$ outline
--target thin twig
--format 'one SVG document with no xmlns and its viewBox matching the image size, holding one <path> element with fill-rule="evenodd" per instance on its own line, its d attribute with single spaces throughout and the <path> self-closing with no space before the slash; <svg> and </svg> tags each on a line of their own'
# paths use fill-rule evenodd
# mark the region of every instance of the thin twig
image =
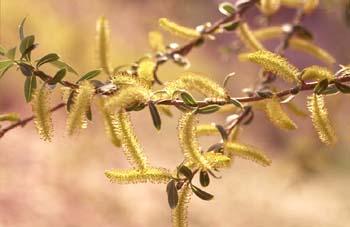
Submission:
<svg viewBox="0 0 350 227">
<path fill-rule="evenodd" d="M 4 135 L 4 134 L 13 129 L 20 126 L 23 127 L 28 123 L 32 121 L 34 118 L 33 114 L 32 116 L 25 118 L 4 128 L 0 130 L 0 137 L 1 139 Z M 60 109 L 66 105 L 65 103 L 60 103 L 51 109 L 50 112 L 53 112 Z"/>
</svg>

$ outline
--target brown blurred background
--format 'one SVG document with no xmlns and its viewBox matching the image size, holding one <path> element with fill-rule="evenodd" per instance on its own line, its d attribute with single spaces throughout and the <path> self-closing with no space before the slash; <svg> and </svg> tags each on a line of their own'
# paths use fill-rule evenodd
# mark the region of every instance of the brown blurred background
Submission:
<svg viewBox="0 0 350 227">
<path fill-rule="evenodd" d="M 170 211 L 166 201 L 165 185 L 120 185 L 111 183 L 102 175 L 106 168 L 130 168 L 121 151 L 110 144 L 104 135 L 98 111 L 94 110 L 94 120 L 84 132 L 73 138 L 65 137 L 65 114 L 63 110 L 54 114 L 55 136 L 52 143 L 41 141 L 32 124 L 11 131 L 0 140 L 0 227 L 93 226 L 117 227 L 170 226 Z M 338 146 L 329 149 L 320 144 L 308 118 L 304 119 L 293 117 L 300 127 L 297 131 L 287 133 L 274 128 L 261 113 L 257 113 L 254 122 L 245 128 L 240 138 L 243 142 L 252 144 L 266 151 L 273 161 L 272 167 L 263 168 L 253 163 L 236 159 L 232 168 L 221 172 L 222 180 L 213 180 L 207 190 L 215 195 L 214 201 L 206 202 L 194 197 L 190 203 L 189 212 L 190 226 L 281 227 L 341 227 L 350 226 L 350 163 L 349 142 L 350 128 L 347 122 L 350 111 L 348 96 L 332 96 L 326 99 L 333 122 L 337 129 L 339 138 Z M 100 15 L 110 20 L 111 36 L 111 55 L 114 66 L 132 62 L 150 51 L 147 45 L 147 32 L 158 29 L 157 22 L 159 17 L 168 17 L 182 24 L 193 26 L 220 18 L 216 5 L 221 1 L 180 0 L 160 1 L 92 0 L 88 1 L 68 0 L 1 0 L 1 21 L 0 34 L 1 44 L 8 48 L 18 45 L 17 26 L 26 15 L 25 34 L 34 34 L 41 46 L 33 52 L 36 57 L 55 51 L 82 74 L 96 67 L 95 46 L 95 22 Z M 217 42 L 208 42 L 204 47 L 195 50 L 189 55 L 192 65 L 190 70 L 201 72 L 220 82 L 228 73 L 236 72 L 237 76 L 230 81 L 229 86 L 231 95 L 242 95 L 241 88 L 249 86 L 256 80 L 258 68 L 250 64 L 239 64 L 234 54 L 223 54 L 223 49 L 235 39 L 235 34 L 227 34 L 220 37 Z M 182 161 L 182 155 L 178 146 L 176 130 L 178 111 L 174 109 L 175 116 L 171 119 L 163 116 L 163 130 L 159 133 L 153 128 L 148 111 L 132 115 L 137 134 L 150 160 L 154 165 L 167 167 L 172 169 Z M 335 56 L 340 64 L 350 64 L 350 30 L 343 21 L 340 1 L 326 1 L 322 8 L 304 20 L 304 24 L 314 33 L 316 42 Z M 22 90 L 24 78 L 12 68 L 0 81 L 0 113 L 18 112 L 23 116 L 31 115 L 31 107 L 25 103 Z M 321 63 L 302 53 L 288 52 L 287 56 L 300 67 Z M 170 63 L 160 69 L 159 78 L 164 81 L 174 78 L 183 70 Z M 270 23 L 278 24 L 290 21 L 294 10 L 283 9 Z M 259 13 L 255 8 L 246 17 L 254 27 L 259 27 L 262 20 L 255 16 Z M 201 122 L 224 122 L 226 114 L 218 114 L 214 117 L 202 117 Z M 305 111 L 305 96 L 301 95 L 296 100 Z M 201 141 L 204 148 L 218 139 L 214 138 Z M 167 42 L 182 42 L 166 35 Z M 58 102 L 60 96 L 57 91 L 52 103 Z"/>
</svg>

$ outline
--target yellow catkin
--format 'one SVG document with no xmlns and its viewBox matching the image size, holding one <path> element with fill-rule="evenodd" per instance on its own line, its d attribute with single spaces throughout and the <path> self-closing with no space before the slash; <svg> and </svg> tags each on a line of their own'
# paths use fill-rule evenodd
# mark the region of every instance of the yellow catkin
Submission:
<svg viewBox="0 0 350 227">
<path fill-rule="evenodd" d="M 147 58 L 144 59 L 139 62 L 139 64 L 137 70 L 137 75 L 140 77 L 138 78 L 145 80 L 151 87 L 151 85 L 154 80 L 154 72 L 156 68 L 157 64 L 156 63 L 153 59 Z"/>
<path fill-rule="evenodd" d="M 109 139 L 115 146 L 119 147 L 121 146 L 121 142 L 118 133 L 118 127 L 116 117 L 116 113 L 108 111 L 105 107 L 104 109 L 104 100 L 102 99 L 100 99 L 99 107 L 103 117 L 104 125 L 104 130 L 106 134 Z"/>
<path fill-rule="evenodd" d="M 281 26 L 268 26 L 270 27 L 266 27 L 253 31 L 253 35 L 259 40 L 262 41 L 277 38 L 281 37 L 283 35 L 283 31 Z"/>
<path fill-rule="evenodd" d="M 261 0 L 260 3 L 260 9 L 265 15 L 269 16 L 277 12 L 280 7 L 281 2 L 279 1 L 281 0 Z"/>
<path fill-rule="evenodd" d="M 287 109 L 295 115 L 299 117 L 307 117 L 308 115 L 305 111 L 298 107 L 295 103 L 291 102 L 288 102 L 284 104 Z"/>
<path fill-rule="evenodd" d="M 197 135 L 198 137 L 205 136 L 220 135 L 220 134 L 216 126 L 214 125 L 216 124 L 201 124 L 203 125 L 198 125 L 197 128 Z"/>
<path fill-rule="evenodd" d="M 44 86 L 40 89 L 35 90 L 31 103 L 32 105 L 32 109 L 34 117 L 34 123 L 38 132 L 44 141 L 51 141 L 53 134 L 53 125 L 52 121 L 50 108 L 49 99 L 51 93 L 49 89 L 45 86 Z"/>
<path fill-rule="evenodd" d="M 79 86 L 73 99 L 73 103 L 67 119 L 67 129 L 68 135 L 72 135 L 82 128 L 86 128 L 87 123 L 86 112 L 87 112 L 90 105 L 91 100 L 94 94 L 95 90 L 93 85 L 87 81 L 83 81 Z"/>
<path fill-rule="evenodd" d="M 289 46 L 293 49 L 299 50 L 309 54 L 309 55 L 313 56 L 318 59 L 328 64 L 332 64 L 335 63 L 336 59 L 325 50 L 319 47 L 313 43 L 309 41 L 299 38 L 292 38 L 289 43 Z"/>
<path fill-rule="evenodd" d="M 225 89 L 218 84 L 212 80 L 200 74 L 191 72 L 186 72 L 182 74 L 181 74 L 179 78 L 177 80 L 170 82 L 167 83 L 164 89 L 171 97 L 175 91 L 184 90 L 194 90 L 207 97 L 221 99 L 227 99 L 229 98 L 228 94 Z"/>
<path fill-rule="evenodd" d="M 20 121 L 20 115 L 18 113 L 14 113 L 14 112 L 12 113 L 0 114 L 0 122 L 2 121 L 6 121 L 15 122 Z"/>
<path fill-rule="evenodd" d="M 144 80 L 137 77 L 124 72 L 119 72 L 112 76 L 110 81 L 114 84 L 118 86 L 118 88 L 121 88 L 131 86 L 136 86 L 148 88 L 149 87 L 149 83 Z"/>
<path fill-rule="evenodd" d="M 295 37 L 294 37 L 290 39 L 289 43 L 289 47 L 292 49 L 304 52 L 314 57 L 327 64 L 331 64 L 335 63 L 335 58 L 325 50 L 319 47 L 311 41 Z M 268 27 L 256 30 L 253 33 L 256 38 L 261 41 L 278 38 L 282 37 L 283 33 L 282 27 L 278 26 L 270 26 L 272 27 Z"/>
<path fill-rule="evenodd" d="M 155 183 L 166 183 L 170 181 L 172 176 L 170 171 L 166 169 L 162 168 L 149 167 L 148 169 L 142 170 L 133 169 L 129 170 L 109 170 L 105 171 L 105 174 L 108 179 L 112 182 L 119 183 L 119 184 L 142 183 L 148 183 L 146 182 Z"/>
<path fill-rule="evenodd" d="M 97 50 L 99 62 L 99 67 L 101 67 L 105 73 L 109 75 L 111 72 L 111 66 L 109 58 L 109 45 L 110 33 L 109 29 L 108 20 L 104 17 L 100 17 L 97 22 L 96 25 L 96 30 L 97 36 L 96 34 L 97 46 Z"/>
<path fill-rule="evenodd" d="M 229 156 L 236 156 L 244 159 L 251 160 L 263 166 L 268 166 L 271 164 L 271 160 L 261 151 L 256 148 L 249 145 L 229 142 L 225 144 L 224 149 L 225 153 Z"/>
<path fill-rule="evenodd" d="M 326 79 L 327 79 L 330 81 L 334 79 L 333 73 L 327 68 L 314 65 L 304 69 L 302 72 L 301 79 L 304 80 L 316 80 L 320 81 Z"/>
<path fill-rule="evenodd" d="M 186 159 L 195 163 L 202 169 L 207 169 L 209 166 L 208 162 L 203 156 L 201 153 L 201 149 L 198 143 L 196 131 L 197 119 L 196 115 L 192 112 L 189 112 L 182 115 L 179 121 L 178 128 L 178 136 L 180 144 L 181 147 L 183 152 Z"/>
<path fill-rule="evenodd" d="M 305 0 L 281 0 L 281 5 L 286 6 L 284 7 L 295 8 L 303 7 L 304 3 Z"/>
<path fill-rule="evenodd" d="M 292 121 L 282 108 L 280 103 L 278 99 L 274 98 L 271 99 L 265 100 L 264 100 L 266 104 L 265 109 L 266 114 L 269 120 L 277 127 L 281 129 L 290 130 L 294 130 L 297 128 L 296 124 Z"/>
<path fill-rule="evenodd" d="M 113 96 L 109 97 L 105 102 L 105 108 L 109 111 L 116 111 L 120 109 L 124 109 L 132 106 L 139 103 L 145 103 L 148 99 L 150 92 L 151 91 L 143 87 L 131 86 L 123 88 L 120 92 L 119 92 Z"/>
<path fill-rule="evenodd" d="M 171 211 L 172 215 L 172 227 L 188 227 L 188 219 L 187 221 L 188 215 L 188 204 L 190 200 L 191 194 L 192 196 L 192 191 L 189 185 L 190 184 L 185 184 L 179 192 L 179 198 L 177 206 L 173 209 Z"/>
<path fill-rule="evenodd" d="M 211 152 L 207 152 L 202 155 L 206 158 L 211 168 L 215 169 L 226 168 L 230 166 L 231 160 L 230 158 L 225 155 L 224 155 L 220 153 Z"/>
<path fill-rule="evenodd" d="M 246 23 L 241 23 L 238 28 L 237 33 L 243 43 L 250 49 L 254 51 L 261 50 L 265 50 L 265 49 L 258 39 L 257 40 L 253 33 L 249 27 L 250 26 Z"/>
<path fill-rule="evenodd" d="M 118 133 L 119 136 L 120 134 L 120 138 L 122 145 L 123 151 L 129 162 L 132 165 L 136 168 L 140 170 L 145 170 L 148 166 L 147 159 L 142 149 L 134 132 L 134 130 L 131 123 L 129 114 L 123 111 L 121 111 L 117 113 L 116 118 Z"/>
<path fill-rule="evenodd" d="M 166 18 L 162 18 L 160 19 L 159 20 L 159 25 L 166 31 L 167 31 L 176 36 L 178 36 L 185 39 L 195 39 L 200 37 L 201 35 L 197 30 L 190 28 L 182 26 Z"/>
<path fill-rule="evenodd" d="M 298 75 L 299 73 L 297 68 L 291 64 L 284 58 L 279 55 L 276 54 L 269 51 L 259 50 L 261 51 L 254 52 L 252 53 L 242 54 L 239 56 L 240 60 L 244 60 L 242 61 L 248 60 L 255 63 L 260 65 L 267 71 L 274 73 L 275 75 L 288 82 L 294 82 L 298 81 Z"/>
<path fill-rule="evenodd" d="M 333 145 L 336 143 L 337 139 L 335 131 L 329 119 L 328 113 L 326 107 L 325 109 L 324 101 L 324 97 L 321 95 L 312 94 L 314 95 L 308 97 L 307 105 L 310 112 L 311 112 L 311 116 L 314 127 L 316 130 L 318 134 L 321 141 L 327 145 Z"/>
<path fill-rule="evenodd" d="M 149 46 L 155 51 L 159 52 L 163 52 L 165 51 L 165 47 L 162 34 L 159 32 L 155 31 L 151 31 L 150 33 L 149 31 L 149 37 L 148 35 L 149 41 Z"/>
</svg>

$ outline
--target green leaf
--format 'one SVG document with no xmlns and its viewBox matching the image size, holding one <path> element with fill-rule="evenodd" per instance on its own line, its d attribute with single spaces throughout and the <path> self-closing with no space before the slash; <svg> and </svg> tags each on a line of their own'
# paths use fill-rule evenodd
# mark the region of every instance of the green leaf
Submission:
<svg viewBox="0 0 350 227">
<path fill-rule="evenodd" d="M 314 93 L 318 95 L 320 94 L 327 89 L 328 85 L 329 84 L 328 79 L 323 79 L 325 80 L 322 80 L 318 83 L 314 89 Z"/>
<path fill-rule="evenodd" d="M 36 76 L 32 76 L 30 77 L 26 77 L 25 83 L 24 85 L 24 89 L 25 99 L 27 103 L 31 101 L 32 97 L 33 90 L 36 89 L 37 85 L 36 80 Z"/>
<path fill-rule="evenodd" d="M 181 92 L 181 95 L 180 95 L 185 104 L 192 107 L 196 107 L 197 106 L 197 102 L 196 101 L 193 97 L 192 95 L 185 91 Z"/>
<path fill-rule="evenodd" d="M 171 180 L 167 185 L 166 191 L 167 193 L 168 199 L 168 203 L 171 209 L 173 209 L 177 206 L 178 202 L 178 195 L 175 183 L 175 180 Z"/>
<path fill-rule="evenodd" d="M 202 107 L 197 109 L 196 112 L 196 113 L 205 114 L 210 114 L 215 112 L 219 110 L 220 108 L 220 106 L 218 105 L 207 105 L 209 106 Z"/>
<path fill-rule="evenodd" d="M 56 67 L 60 69 L 65 68 L 68 70 L 66 71 L 73 73 L 73 74 L 78 75 L 78 73 L 74 70 L 75 69 L 66 63 L 62 61 L 58 60 L 57 61 L 53 61 L 49 63 Z"/>
<path fill-rule="evenodd" d="M 184 175 L 185 177 L 191 181 L 193 177 L 193 173 L 192 172 L 187 166 L 183 165 L 181 165 L 178 169 L 178 173 L 180 173 Z"/>
<path fill-rule="evenodd" d="M 264 90 L 260 90 L 256 91 L 256 93 L 259 97 L 266 98 L 272 98 L 273 96 L 273 94 L 270 90 L 266 89 L 262 89 Z"/>
<path fill-rule="evenodd" d="M 203 200 L 209 200 L 213 199 L 214 196 L 208 193 L 193 185 L 191 185 L 191 188 L 195 195 L 202 199 Z"/>
<path fill-rule="evenodd" d="M 200 182 L 201 186 L 206 187 L 209 185 L 210 181 L 209 175 L 207 171 L 200 171 Z"/>
<path fill-rule="evenodd" d="M 335 81 L 335 85 L 337 89 L 341 92 L 345 94 L 349 94 L 350 92 L 350 87 L 346 85 L 339 82 Z"/>
<path fill-rule="evenodd" d="M 95 77 L 100 74 L 102 70 L 100 69 L 96 69 L 98 70 L 94 70 L 87 73 L 79 79 L 76 83 L 78 83 L 84 80 L 89 80 Z"/>
<path fill-rule="evenodd" d="M 18 65 L 20 70 L 22 73 L 24 75 L 28 77 L 32 76 L 33 74 L 34 67 L 31 66 L 31 65 L 24 63 L 19 63 Z"/>
<path fill-rule="evenodd" d="M 66 74 L 66 70 L 67 72 L 66 68 L 63 68 L 59 70 L 55 75 L 48 83 L 50 85 L 54 85 L 62 81 L 62 80 L 65 76 Z"/>
<path fill-rule="evenodd" d="M 228 136 L 223 126 L 216 124 L 215 125 L 215 126 L 218 130 L 223 140 L 223 141 L 227 141 L 228 137 Z"/>
<path fill-rule="evenodd" d="M 19 37 L 21 41 L 24 39 L 24 24 L 26 20 L 26 17 L 24 17 L 20 24 L 18 28 L 19 33 Z"/>
<path fill-rule="evenodd" d="M 0 55 L 4 56 L 6 52 L 6 50 L 1 44 L 0 46 Z"/>
<path fill-rule="evenodd" d="M 234 5 L 228 2 L 222 2 L 224 3 L 220 3 L 218 8 L 221 14 L 222 13 L 223 15 L 230 16 L 236 13 L 236 10 Z"/>
<path fill-rule="evenodd" d="M 91 106 L 89 106 L 87 111 L 86 112 L 86 116 L 89 121 L 92 121 L 92 113 Z"/>
<path fill-rule="evenodd" d="M 10 68 L 14 66 L 14 64 L 12 64 L 8 65 L 5 69 L 3 69 L 0 74 L 0 80 L 4 75 Z"/>
<path fill-rule="evenodd" d="M 235 29 L 239 26 L 240 22 L 241 21 L 235 21 L 233 22 L 232 22 L 224 24 L 222 28 L 227 31 L 232 31 L 237 30 Z"/>
<path fill-rule="evenodd" d="M 16 47 L 11 48 L 10 51 L 9 49 L 5 55 L 6 57 L 12 60 L 14 60 L 16 52 Z"/>
<path fill-rule="evenodd" d="M 161 128 L 161 119 L 158 111 L 154 103 L 153 102 L 149 102 L 148 104 L 152 119 L 154 125 L 157 130 L 160 130 Z"/>
<path fill-rule="evenodd" d="M 48 54 L 44 56 L 37 61 L 36 67 L 38 68 L 42 65 L 46 63 L 53 62 L 51 61 L 56 61 L 60 58 L 59 57 L 56 53 L 52 53 Z"/>
<path fill-rule="evenodd" d="M 35 38 L 34 34 L 26 37 L 21 41 L 19 49 L 21 54 L 22 54 L 21 58 L 27 58 L 25 59 L 30 60 L 30 54 L 31 50 L 33 50 Z"/>
<path fill-rule="evenodd" d="M 76 92 L 74 91 L 76 90 L 72 90 L 67 100 L 67 103 L 66 108 L 68 112 L 70 112 L 71 106 L 74 102 L 74 97 Z"/>
<path fill-rule="evenodd" d="M 230 100 L 232 104 L 241 109 L 245 108 L 244 107 L 242 103 L 237 100 L 233 98 L 230 99 Z"/>
<path fill-rule="evenodd" d="M 11 60 L 0 60 L 0 71 L 2 71 L 6 69 L 8 67 L 13 64 L 13 61 Z"/>
</svg>

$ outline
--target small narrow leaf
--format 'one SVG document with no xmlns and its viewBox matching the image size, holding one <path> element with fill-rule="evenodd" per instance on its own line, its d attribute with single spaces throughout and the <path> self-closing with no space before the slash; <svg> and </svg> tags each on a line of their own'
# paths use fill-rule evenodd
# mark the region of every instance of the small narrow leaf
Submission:
<svg viewBox="0 0 350 227">
<path fill-rule="evenodd" d="M 94 70 L 87 73 L 78 80 L 77 81 L 76 83 L 78 83 L 84 80 L 89 80 L 97 76 L 101 73 L 101 69 L 96 69 L 98 70 Z"/>
<path fill-rule="evenodd" d="M 314 93 L 318 95 L 322 93 L 327 88 L 329 83 L 328 80 L 329 79 L 322 79 L 324 80 L 320 81 L 314 89 Z"/>
<path fill-rule="evenodd" d="M 191 94 L 185 91 L 181 92 L 181 97 L 185 104 L 192 107 L 196 107 L 197 105 L 196 101 Z"/>
<path fill-rule="evenodd" d="M 72 90 L 69 96 L 68 96 L 66 108 L 68 112 L 70 112 L 72 104 L 74 103 L 74 97 L 76 92 L 75 91 L 74 89 L 73 92 Z"/>
<path fill-rule="evenodd" d="M 70 72 L 76 75 L 78 75 L 78 74 L 74 69 L 73 67 L 62 61 L 58 60 L 57 61 L 53 61 L 49 63 L 56 67 L 60 69 L 62 68 L 66 68 L 68 72 Z"/>
<path fill-rule="evenodd" d="M 149 108 L 152 118 L 153 123 L 156 129 L 159 130 L 161 129 L 161 119 L 158 111 L 154 103 L 153 102 L 149 102 L 148 104 Z"/>
<path fill-rule="evenodd" d="M 349 94 L 350 92 L 350 87 L 346 85 L 336 81 L 335 84 L 336 88 L 341 92 L 345 94 Z"/>
<path fill-rule="evenodd" d="M 36 67 L 38 68 L 42 65 L 46 63 L 53 62 L 53 61 L 57 61 L 59 58 L 59 56 L 55 53 L 52 53 L 48 54 L 44 56 L 37 61 Z"/>
<path fill-rule="evenodd" d="M 13 61 L 11 60 L 0 60 L 0 72 L 4 70 L 8 67 L 13 64 Z"/>
<path fill-rule="evenodd" d="M 173 209 L 177 206 L 178 202 L 178 195 L 175 183 L 175 180 L 171 180 L 167 185 L 166 191 L 168 196 L 168 203 L 171 209 Z"/>
<path fill-rule="evenodd" d="M 234 5 L 229 2 L 224 2 L 218 5 L 220 6 L 218 8 L 220 13 L 224 14 L 222 15 L 230 16 L 236 13 L 236 10 Z"/>
<path fill-rule="evenodd" d="M 49 82 L 48 84 L 50 85 L 54 85 L 62 81 L 63 77 L 64 78 L 66 74 L 66 68 L 63 68 L 59 70 L 55 75 Z"/>
<path fill-rule="evenodd" d="M 26 78 L 24 86 L 24 90 L 25 98 L 27 103 L 31 101 L 32 97 L 32 92 L 33 94 L 34 89 L 36 89 L 37 85 L 36 80 L 36 76 L 29 76 L 31 77 L 26 77 Z"/>
<path fill-rule="evenodd" d="M 19 49 L 21 54 L 22 54 L 21 58 L 27 58 L 25 59 L 30 60 L 30 53 L 33 48 L 35 39 L 35 36 L 33 35 L 31 35 L 26 37 L 21 41 Z"/>
<path fill-rule="evenodd" d="M 11 64 L 7 66 L 7 67 L 2 70 L 0 70 L 1 74 L 0 72 L 0 80 L 8 70 L 13 66 L 15 65 L 13 64 Z"/>
<path fill-rule="evenodd" d="M 215 112 L 219 110 L 220 108 L 220 106 L 218 105 L 207 105 L 209 106 L 202 107 L 197 109 L 196 112 L 196 113 L 203 114 L 210 114 Z"/>
<path fill-rule="evenodd" d="M 191 188 L 195 195 L 202 199 L 203 200 L 209 200 L 213 199 L 214 196 L 208 193 L 193 185 L 191 185 Z"/>
<path fill-rule="evenodd" d="M 178 170 L 178 173 L 180 173 L 184 175 L 185 177 L 191 181 L 193 177 L 193 173 L 192 172 L 187 166 L 183 165 L 181 165 Z"/>
<path fill-rule="evenodd" d="M 237 100 L 233 98 L 230 99 L 230 100 L 232 104 L 239 108 L 243 109 L 243 104 Z"/>
<path fill-rule="evenodd" d="M 216 124 L 215 125 L 215 126 L 219 132 L 223 140 L 226 141 L 228 138 L 228 136 L 223 126 Z"/>
<path fill-rule="evenodd" d="M 16 52 L 16 47 L 9 49 L 5 55 L 6 57 L 12 60 L 14 60 Z"/>
<path fill-rule="evenodd" d="M 34 69 L 31 65 L 23 63 L 19 63 L 18 66 L 19 64 L 19 68 L 23 75 L 26 75 L 24 76 L 29 77 L 33 75 L 33 71 Z"/>
<path fill-rule="evenodd" d="M 210 181 L 209 175 L 207 171 L 200 171 L 200 182 L 201 186 L 206 187 L 209 185 Z"/>
<path fill-rule="evenodd" d="M 26 17 L 24 17 L 20 24 L 18 28 L 19 33 L 19 37 L 21 41 L 24 39 L 24 24 L 26 20 Z"/>
</svg>

